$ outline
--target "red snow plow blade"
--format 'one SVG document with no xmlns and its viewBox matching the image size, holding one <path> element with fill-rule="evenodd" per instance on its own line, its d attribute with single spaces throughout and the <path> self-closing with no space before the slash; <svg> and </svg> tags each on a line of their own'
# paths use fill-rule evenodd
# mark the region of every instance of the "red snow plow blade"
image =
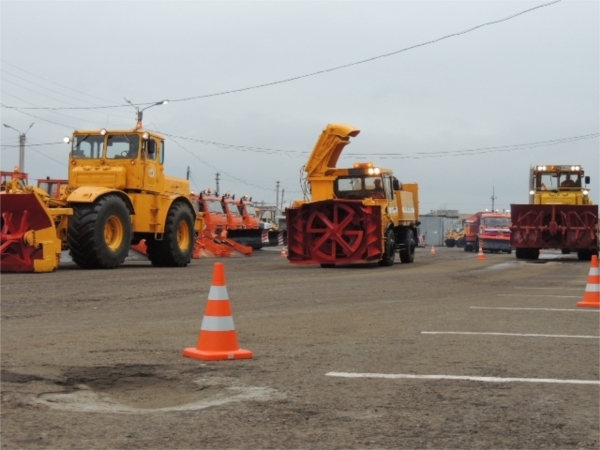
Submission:
<svg viewBox="0 0 600 450">
<path fill-rule="evenodd" d="M 305 204 L 300 207 L 286 210 L 288 229 L 288 258 L 292 264 L 344 264 L 379 260 L 382 254 L 381 241 L 382 232 L 381 227 L 381 212 L 379 206 L 365 206 L 361 201 L 343 200 L 327 200 Z"/>
<path fill-rule="evenodd" d="M 553 205 L 549 204 L 537 205 L 528 204 L 518 205 L 512 204 L 511 209 L 511 248 L 518 248 L 593 249 L 597 247 L 598 219 L 598 205 Z"/>
</svg>

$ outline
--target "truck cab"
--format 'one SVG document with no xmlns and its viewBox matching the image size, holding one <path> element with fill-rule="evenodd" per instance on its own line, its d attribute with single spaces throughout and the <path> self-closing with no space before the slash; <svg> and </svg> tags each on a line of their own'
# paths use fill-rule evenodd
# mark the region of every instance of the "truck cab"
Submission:
<svg viewBox="0 0 600 450">
<path fill-rule="evenodd" d="M 204 221 L 206 225 L 206 229 L 214 233 L 219 234 L 226 229 L 227 223 L 227 216 L 224 210 L 218 193 L 214 192 L 209 188 L 200 193 L 197 199 L 199 208 L 199 212 L 203 213 L 204 217 Z"/>
<path fill-rule="evenodd" d="M 251 197 L 244 195 L 238 203 L 238 209 L 242 217 L 243 224 L 246 229 L 260 229 L 260 223 L 258 215 Z"/>
<path fill-rule="evenodd" d="M 227 218 L 227 223 L 226 228 L 229 230 L 237 230 L 244 229 L 245 227 L 241 213 L 235 200 L 235 195 L 231 196 L 228 192 L 227 194 L 223 195 L 221 199 L 221 202 Z"/>
</svg>

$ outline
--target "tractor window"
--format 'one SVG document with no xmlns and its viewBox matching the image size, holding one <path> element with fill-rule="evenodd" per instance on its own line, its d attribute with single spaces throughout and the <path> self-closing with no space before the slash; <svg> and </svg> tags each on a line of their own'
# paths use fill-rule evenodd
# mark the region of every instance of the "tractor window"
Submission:
<svg viewBox="0 0 600 450">
<path fill-rule="evenodd" d="M 581 188 L 581 174 L 575 173 L 561 173 L 559 177 L 560 184 L 560 188 L 563 189 L 567 188 L 567 190 L 570 188 L 574 188 L 576 189 Z"/>
<path fill-rule="evenodd" d="M 160 158 L 160 162 L 161 166 L 164 162 L 165 150 L 165 144 L 163 140 L 160 144 L 161 146 Z"/>
<path fill-rule="evenodd" d="M 246 204 L 245 207 L 246 214 L 249 216 L 256 217 L 257 215 L 257 213 L 253 205 L 251 204 Z"/>
<path fill-rule="evenodd" d="M 83 136 L 75 136 L 73 142 L 72 157 L 76 159 L 84 158 L 93 159 L 98 159 L 102 157 L 104 144 L 104 136 L 93 136 L 89 135 Z"/>
<path fill-rule="evenodd" d="M 335 192 L 337 197 L 341 199 L 361 199 L 365 197 L 363 187 L 363 178 L 338 178 L 336 181 Z"/>
<path fill-rule="evenodd" d="M 557 173 L 541 173 L 536 176 L 536 187 L 535 185 L 536 190 L 556 190 L 558 186 Z"/>
<path fill-rule="evenodd" d="M 139 136 L 136 134 L 131 134 L 127 135 L 123 134 L 124 135 L 112 135 L 107 137 L 107 146 L 106 157 L 110 159 L 134 159 L 138 157 L 139 147 Z"/>
<path fill-rule="evenodd" d="M 144 153 L 147 160 L 156 160 L 157 154 L 157 148 L 156 141 L 153 139 L 149 139 L 144 142 Z"/>
</svg>

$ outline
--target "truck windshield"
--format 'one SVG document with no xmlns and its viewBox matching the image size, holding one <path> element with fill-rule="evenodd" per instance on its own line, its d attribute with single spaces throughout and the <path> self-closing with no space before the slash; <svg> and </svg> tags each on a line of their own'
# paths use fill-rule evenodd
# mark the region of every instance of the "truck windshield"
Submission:
<svg viewBox="0 0 600 450">
<path fill-rule="evenodd" d="M 107 139 L 107 148 L 106 157 L 110 159 L 133 159 L 137 158 L 139 150 L 139 136 L 136 134 L 122 134 L 120 135 L 109 135 Z"/>
<path fill-rule="evenodd" d="M 217 200 L 205 200 L 205 204 L 208 211 L 208 212 L 213 213 L 221 214 L 224 212 L 223 209 L 222 204 Z"/>
<path fill-rule="evenodd" d="M 512 224 L 510 218 L 486 218 L 484 221 L 485 226 L 490 227 L 508 227 Z"/>
<path fill-rule="evenodd" d="M 239 216 L 240 214 L 236 204 L 228 201 L 228 202 L 225 203 L 228 211 L 232 216 Z"/>
<path fill-rule="evenodd" d="M 256 217 L 257 215 L 256 211 L 253 205 L 251 204 L 246 204 L 245 207 L 246 212 L 248 216 L 251 216 Z"/>
<path fill-rule="evenodd" d="M 76 159 L 84 158 L 93 159 L 98 159 L 102 157 L 104 145 L 104 136 L 99 135 L 95 136 L 88 135 L 82 136 L 74 136 L 72 152 L 72 157 Z"/>
<path fill-rule="evenodd" d="M 539 173 L 536 177 L 536 187 L 535 185 L 536 190 L 553 190 L 557 189 L 558 184 L 557 177 L 556 173 Z"/>
</svg>

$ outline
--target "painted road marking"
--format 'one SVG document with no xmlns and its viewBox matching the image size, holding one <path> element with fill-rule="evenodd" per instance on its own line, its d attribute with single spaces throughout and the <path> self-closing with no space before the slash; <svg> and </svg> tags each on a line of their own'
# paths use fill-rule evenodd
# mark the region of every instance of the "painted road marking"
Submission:
<svg viewBox="0 0 600 450">
<path fill-rule="evenodd" d="M 441 380 L 475 381 L 484 382 L 492 382 L 496 383 L 511 382 L 545 383 L 568 384 L 600 385 L 600 381 L 594 380 L 551 379 L 521 378 L 508 378 L 490 377 L 468 376 L 438 375 L 393 374 L 367 373 L 328 372 L 325 376 L 352 378 L 374 378 L 397 379 L 418 379 Z"/>
<path fill-rule="evenodd" d="M 558 290 L 565 291 L 563 290 L 575 291 L 579 291 L 582 289 L 576 288 L 568 288 L 548 287 L 514 287 L 514 289 L 535 290 Z"/>
<path fill-rule="evenodd" d="M 530 297 L 543 297 L 562 298 L 581 298 L 581 296 L 570 296 L 556 295 L 536 294 L 498 294 L 498 296 L 511 297 L 521 297 L 525 296 Z"/>
<path fill-rule="evenodd" d="M 529 308 L 507 307 L 491 307 L 471 306 L 470 309 L 479 309 L 502 310 L 519 310 L 542 311 L 558 311 L 581 312 L 594 312 L 598 313 L 600 310 L 584 308 L 574 309 L 545 308 Z"/>
<path fill-rule="evenodd" d="M 600 339 L 600 336 L 573 335 L 557 335 L 535 334 L 504 333 L 494 332 L 463 332 L 441 331 L 422 331 L 421 334 L 444 334 L 467 335 L 484 335 L 507 336 L 532 337 L 546 337 L 569 338 L 596 339 Z"/>
</svg>

